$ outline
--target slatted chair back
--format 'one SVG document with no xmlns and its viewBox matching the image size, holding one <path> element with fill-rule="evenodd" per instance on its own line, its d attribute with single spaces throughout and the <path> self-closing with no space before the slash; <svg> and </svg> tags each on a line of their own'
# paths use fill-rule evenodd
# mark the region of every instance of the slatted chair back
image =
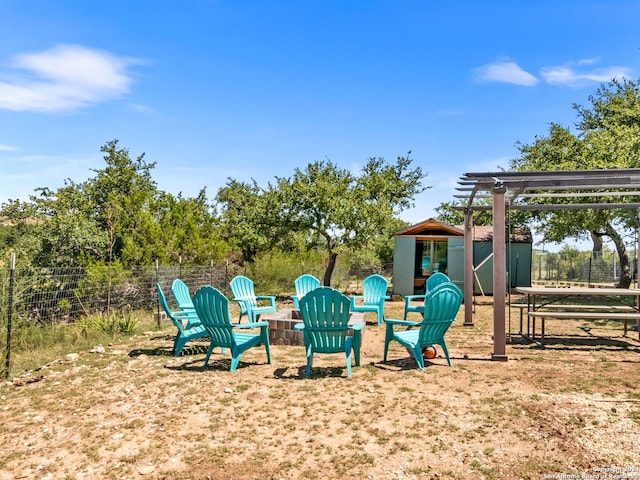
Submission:
<svg viewBox="0 0 640 480">
<path fill-rule="evenodd" d="M 172 311 L 169 306 L 165 295 L 159 283 L 156 283 L 156 289 L 158 298 L 160 305 L 167 316 L 176 327 L 178 331 L 174 341 L 173 352 L 173 356 L 179 356 L 186 343 L 190 340 L 201 338 L 207 335 L 206 331 L 202 325 L 199 318 L 194 310 L 188 311 Z"/>
<path fill-rule="evenodd" d="M 350 299 L 340 292 L 329 287 L 318 287 L 300 299 L 300 312 L 304 325 L 304 336 L 315 353 L 335 353 L 344 352 L 347 336 L 350 311 Z"/>
<path fill-rule="evenodd" d="M 309 292 L 300 299 L 300 312 L 303 322 L 294 328 L 303 331 L 307 362 L 305 371 L 306 377 L 310 377 L 311 370 L 315 353 L 345 353 L 346 358 L 347 376 L 351 379 L 351 355 L 353 350 L 356 365 L 360 365 L 361 331 L 365 328 L 365 323 L 360 321 L 349 324 L 351 300 L 340 292 L 329 287 L 319 287 Z M 349 329 L 353 331 L 352 335 L 348 335 Z"/>
<path fill-rule="evenodd" d="M 268 327 L 270 322 L 256 322 L 240 325 L 233 325 L 229 317 L 228 302 L 226 296 L 212 286 L 204 286 L 197 290 L 193 297 L 193 301 L 197 314 L 201 318 L 202 324 L 210 338 L 210 343 L 202 369 L 206 368 L 213 349 L 219 346 L 224 351 L 228 347 L 231 351 L 231 359 L 230 372 L 235 371 L 238 366 L 242 353 L 250 348 L 264 345 L 268 362 L 271 363 Z M 260 329 L 260 334 L 240 332 L 244 329 Z"/>
<path fill-rule="evenodd" d="M 450 282 L 450 278 L 445 274 L 441 272 L 436 272 L 428 277 L 425 284 L 425 291 L 428 292 L 433 289 L 438 285 L 446 282 Z"/>
<path fill-rule="evenodd" d="M 194 295 L 193 302 L 201 322 L 210 335 L 212 341 L 216 346 L 232 348 L 235 346 L 235 338 L 232 324 L 229 315 L 228 299 L 219 291 L 211 286 L 206 286 L 197 290 L 196 294 Z"/>
<path fill-rule="evenodd" d="M 308 274 L 303 274 L 294 281 L 294 285 L 296 292 L 292 297 L 295 309 L 299 309 L 299 300 L 305 295 L 311 291 L 321 286 L 319 279 L 312 275 Z"/>
<path fill-rule="evenodd" d="M 230 281 L 230 286 L 234 299 L 242 302 L 239 302 L 244 314 L 253 306 L 257 306 L 257 301 L 255 293 L 255 286 L 252 280 L 244 276 L 236 276 Z"/>
<path fill-rule="evenodd" d="M 445 339 L 445 334 L 455 319 L 463 299 L 463 292 L 452 282 L 445 282 L 436 286 L 425 295 L 424 312 L 424 319 L 420 322 L 415 322 L 404 320 L 386 319 L 386 328 L 383 361 L 387 362 L 388 349 L 390 342 L 397 341 L 409 351 L 416 361 L 420 369 L 424 370 L 424 360 L 422 349 L 434 345 L 440 345 L 446 358 L 448 365 L 452 365 Z M 393 329 L 398 326 L 398 330 Z"/>
<path fill-rule="evenodd" d="M 452 282 L 443 282 L 435 287 L 427 293 L 425 300 L 425 305 L 424 318 L 420 325 L 419 344 L 424 345 L 439 344 L 444 342 L 444 335 L 455 320 L 463 299 L 463 294 L 459 288 Z"/>
<path fill-rule="evenodd" d="M 175 279 L 172 284 L 171 291 L 174 298 L 178 306 L 182 310 L 194 310 L 194 307 L 189 289 L 185 282 L 180 279 Z"/>
<path fill-rule="evenodd" d="M 375 274 L 368 277 L 363 280 L 363 292 L 362 296 L 364 305 L 377 305 L 385 299 L 388 286 L 388 281 L 380 275 Z"/>
<path fill-rule="evenodd" d="M 255 295 L 255 289 L 254 282 L 250 279 L 244 276 L 235 276 L 230 283 L 230 287 L 233 294 L 233 301 L 237 302 L 240 308 L 239 323 L 243 316 L 247 315 L 249 322 L 256 322 L 262 314 L 276 313 L 277 311 L 275 296 L 267 295 Z M 263 303 L 268 303 L 268 305 L 259 305 L 259 301 Z"/>
</svg>

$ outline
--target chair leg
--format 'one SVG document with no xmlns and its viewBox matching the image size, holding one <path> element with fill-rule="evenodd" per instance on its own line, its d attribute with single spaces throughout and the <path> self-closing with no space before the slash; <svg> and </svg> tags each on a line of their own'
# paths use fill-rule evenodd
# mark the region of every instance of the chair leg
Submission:
<svg viewBox="0 0 640 480">
<path fill-rule="evenodd" d="M 356 366 L 360 366 L 360 357 L 361 337 L 361 333 L 358 329 L 353 332 L 353 341 L 352 339 L 353 345 L 353 349 L 355 358 L 355 362 Z"/>
<path fill-rule="evenodd" d="M 310 347 L 307 350 L 307 361 L 305 373 L 306 377 L 307 378 L 311 377 L 310 376 L 313 360 L 313 352 Z"/>
<path fill-rule="evenodd" d="M 264 344 L 266 352 L 268 365 L 269 364 L 271 364 L 270 346 L 269 341 L 268 331 L 268 327 L 261 327 L 260 335 L 261 337 L 261 342 Z"/>
<path fill-rule="evenodd" d="M 346 366 L 347 364 L 347 377 L 351 379 L 351 356 L 353 348 L 353 337 L 348 337 L 345 342 Z"/>
<path fill-rule="evenodd" d="M 411 349 L 414 357 L 417 363 L 420 370 L 424 370 L 424 359 L 421 348 L 419 344 L 418 344 Z"/>
<path fill-rule="evenodd" d="M 239 362 L 242 351 L 241 353 L 234 348 L 231 353 L 232 353 L 232 359 L 231 364 L 230 371 L 233 372 L 237 369 Z"/>
<path fill-rule="evenodd" d="M 214 345 L 215 344 L 211 343 L 208 348 L 204 363 L 202 367 L 202 370 L 205 370 L 207 366 L 210 356 L 214 347 Z"/>
<path fill-rule="evenodd" d="M 180 354 L 183 348 L 187 341 L 186 339 L 185 339 L 178 333 L 175 338 L 173 348 L 173 356 L 176 357 L 180 356 Z"/>
<path fill-rule="evenodd" d="M 389 343 L 393 340 L 393 327 L 391 324 L 387 324 L 386 327 L 385 338 L 384 351 L 383 358 L 383 362 L 387 362 L 387 356 Z"/>
<path fill-rule="evenodd" d="M 446 358 L 447 362 L 450 367 L 452 367 L 452 362 L 451 362 L 449 353 L 445 342 L 444 341 L 439 345 L 441 346 Z"/>
</svg>

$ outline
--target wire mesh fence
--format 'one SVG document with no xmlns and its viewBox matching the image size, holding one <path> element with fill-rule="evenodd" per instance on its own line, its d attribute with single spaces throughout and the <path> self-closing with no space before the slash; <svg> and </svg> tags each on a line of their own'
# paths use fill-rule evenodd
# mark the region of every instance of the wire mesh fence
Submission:
<svg viewBox="0 0 640 480">
<path fill-rule="evenodd" d="M 107 312 L 136 311 L 159 313 L 156 290 L 156 283 L 160 284 L 172 308 L 176 306 L 170 293 L 171 285 L 176 278 L 182 279 L 188 286 L 192 294 L 201 286 L 212 285 L 231 298 L 228 285 L 233 276 L 241 274 L 254 279 L 257 294 L 276 295 L 283 302 L 294 293 L 293 281 L 302 273 L 311 273 L 322 279 L 322 271 L 306 271 L 304 266 L 280 269 L 275 266 L 263 266 L 258 270 L 249 267 L 241 268 L 228 263 L 207 265 L 131 266 L 52 268 L 36 268 L 15 264 L 13 258 L 9 265 L 0 266 L 0 338 L 7 341 L 0 345 L 0 359 L 5 360 L 0 367 L 0 374 L 8 377 L 10 367 L 9 358 L 12 347 L 12 339 L 18 329 L 22 328 L 74 323 L 84 317 Z M 332 277 L 332 286 L 345 293 L 360 293 L 362 280 L 372 273 L 379 273 L 391 278 L 391 268 L 352 269 L 336 268 Z"/>
<path fill-rule="evenodd" d="M 618 283 L 622 273 L 622 269 L 616 253 L 607 252 L 595 258 L 592 253 L 588 251 L 584 252 L 574 251 L 567 253 L 559 252 L 555 253 L 540 251 L 534 251 L 532 262 L 532 270 L 531 279 L 533 283 L 548 283 L 552 284 L 569 283 L 588 284 L 586 285 L 600 284 L 614 285 Z M 633 282 L 637 282 L 637 260 L 634 252 L 631 253 L 629 263 L 629 267 Z"/>
</svg>

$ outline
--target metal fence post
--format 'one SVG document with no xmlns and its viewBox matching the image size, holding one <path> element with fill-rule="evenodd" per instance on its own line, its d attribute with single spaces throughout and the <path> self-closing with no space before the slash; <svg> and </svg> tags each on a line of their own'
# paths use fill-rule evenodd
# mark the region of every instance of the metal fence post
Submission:
<svg viewBox="0 0 640 480">
<path fill-rule="evenodd" d="M 10 262 L 10 277 L 8 297 L 7 324 L 6 356 L 5 361 L 5 374 L 7 380 L 10 374 L 10 353 L 11 343 L 12 321 L 13 299 L 13 295 L 15 275 L 15 253 L 11 253 Z"/>
<path fill-rule="evenodd" d="M 157 326 L 159 330 L 161 327 L 160 306 L 160 302 L 159 298 L 156 298 L 157 314 L 156 319 L 157 317 Z M 158 259 L 156 259 L 155 264 L 155 271 L 156 283 L 160 284 L 159 283 L 159 266 Z"/>
</svg>

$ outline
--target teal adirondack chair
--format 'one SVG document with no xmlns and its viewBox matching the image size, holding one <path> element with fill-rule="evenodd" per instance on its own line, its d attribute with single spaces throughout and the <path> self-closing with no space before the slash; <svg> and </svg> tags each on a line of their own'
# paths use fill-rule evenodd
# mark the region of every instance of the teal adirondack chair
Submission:
<svg viewBox="0 0 640 480">
<path fill-rule="evenodd" d="M 240 325 L 231 323 L 228 307 L 228 300 L 226 296 L 212 286 L 203 286 L 194 293 L 193 301 L 196 312 L 211 340 L 202 369 L 206 369 L 212 351 L 217 345 L 223 349 L 227 347 L 231 350 L 231 361 L 230 372 L 236 371 L 242 353 L 253 347 L 264 345 L 268 363 L 271 364 L 268 328 L 270 322 L 254 322 Z M 260 334 L 239 332 L 238 329 L 255 329 L 260 328 Z"/>
<path fill-rule="evenodd" d="M 305 375 L 309 379 L 315 353 L 346 353 L 347 378 L 351 378 L 351 352 L 354 352 L 356 366 L 360 365 L 361 332 L 365 326 L 365 322 L 355 322 L 349 327 L 350 305 L 350 299 L 340 292 L 329 287 L 320 287 L 309 292 L 300 299 L 300 311 L 302 322 L 295 325 L 294 329 L 303 331 L 307 362 Z M 348 336 L 349 328 L 353 330 L 353 336 Z"/>
<path fill-rule="evenodd" d="M 384 318 L 384 306 L 387 295 L 388 281 L 380 275 L 374 274 L 364 279 L 363 284 L 363 295 L 351 296 L 351 311 L 356 312 L 376 312 L 379 326 Z"/>
<path fill-rule="evenodd" d="M 317 278 L 312 275 L 308 274 L 303 274 L 297 278 L 294 282 L 294 286 L 297 294 L 291 296 L 294 305 L 294 309 L 299 309 L 299 299 L 309 292 L 321 286 L 320 282 Z"/>
<path fill-rule="evenodd" d="M 463 292 L 453 282 L 446 282 L 435 287 L 426 294 L 424 316 L 422 322 L 416 322 L 404 320 L 386 319 L 386 327 L 383 362 L 387 361 L 388 346 L 391 341 L 397 341 L 412 353 L 420 369 L 424 370 L 424 360 L 422 352 L 422 346 L 440 345 L 445 355 L 448 365 L 452 365 L 444 337 L 447 331 L 457 315 L 463 299 Z M 394 331 L 394 326 L 411 327 L 398 331 Z"/>
<path fill-rule="evenodd" d="M 174 298 L 179 308 L 184 311 L 195 311 L 195 307 L 194 307 L 189 289 L 185 282 L 180 279 L 175 279 L 172 284 L 171 291 Z"/>
<path fill-rule="evenodd" d="M 243 316 L 247 315 L 249 323 L 258 321 L 260 315 L 268 313 L 277 313 L 275 301 L 275 296 L 255 296 L 254 282 L 250 279 L 244 276 L 236 276 L 230 281 L 230 286 L 233 296 L 232 300 L 238 303 L 240 308 L 240 313 L 238 323 L 240 323 Z M 261 306 L 257 301 L 264 300 L 268 301 L 269 305 Z"/>
<path fill-rule="evenodd" d="M 208 335 L 195 311 L 188 312 L 182 311 L 172 311 L 169 306 L 165 295 L 159 283 L 157 283 L 156 288 L 159 302 L 167 317 L 173 322 L 177 329 L 177 333 L 175 338 L 172 352 L 175 357 L 179 356 L 183 348 L 188 341 L 204 337 Z"/>
<path fill-rule="evenodd" d="M 424 310 L 424 302 L 426 294 L 427 293 L 441 283 L 449 282 L 450 278 L 445 274 L 441 272 L 436 272 L 427 278 L 425 285 L 425 294 L 421 295 L 411 295 L 405 296 L 404 317 L 405 321 L 409 312 L 416 312 L 423 316 Z M 411 303 L 413 302 L 419 302 L 417 303 Z"/>
</svg>

